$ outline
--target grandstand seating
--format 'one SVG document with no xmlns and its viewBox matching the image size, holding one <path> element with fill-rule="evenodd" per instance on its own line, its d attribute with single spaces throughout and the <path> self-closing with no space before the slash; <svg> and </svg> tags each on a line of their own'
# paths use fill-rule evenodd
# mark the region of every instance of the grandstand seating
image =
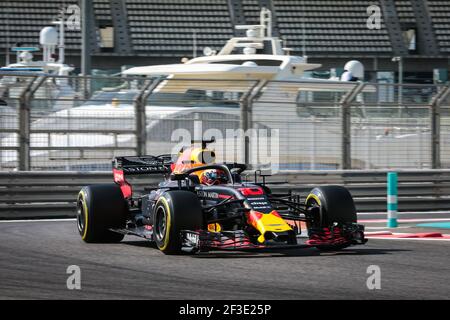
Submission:
<svg viewBox="0 0 450 320">
<path fill-rule="evenodd" d="M 450 53 L 450 0 L 427 0 L 430 15 L 438 44 L 442 53 Z"/>
<path fill-rule="evenodd" d="M 154 1 L 138 0 L 126 0 L 129 26 L 132 39 L 133 49 L 137 52 L 141 52 L 151 56 L 192 56 L 193 48 L 193 37 L 195 31 L 198 49 L 208 46 L 214 49 L 220 49 L 229 38 L 233 36 L 233 28 L 230 18 L 228 5 L 226 0 L 158 0 Z"/>
<path fill-rule="evenodd" d="M 395 0 L 396 10 L 397 8 L 397 14 L 401 23 L 410 23 L 414 24 L 416 21 L 412 6 L 410 0 Z"/>
<path fill-rule="evenodd" d="M 383 23 L 380 30 L 375 29 L 369 30 L 366 25 L 368 16 L 366 12 L 368 5 L 366 0 L 357 1 L 341 0 L 328 1 L 316 0 L 273 0 L 275 11 L 277 17 L 280 34 L 287 40 L 287 45 L 294 49 L 294 53 L 301 53 L 303 45 L 303 32 L 305 36 L 305 48 L 307 53 L 311 52 L 325 54 L 331 52 L 337 53 L 352 52 L 367 54 L 392 52 L 392 50 L 387 31 Z M 376 1 L 371 1 L 371 4 L 380 4 Z"/>
<path fill-rule="evenodd" d="M 95 15 L 97 21 L 110 22 L 112 25 L 112 16 L 111 12 L 110 1 L 108 0 L 95 0 L 93 4 L 94 11 L 94 15 Z"/>
<path fill-rule="evenodd" d="M 51 21 L 56 19 L 63 5 L 77 4 L 79 2 L 75 0 L 55 1 L 57 0 L 43 0 L 37 1 L 31 0 L 11 1 L 7 0 L 0 2 L 0 33 L 3 35 L 0 42 L 0 48 L 4 48 L 19 43 L 25 46 L 38 46 L 39 42 L 39 32 L 43 27 L 51 25 Z M 80 31 L 74 30 L 67 30 L 65 36 L 66 50 L 69 52 L 75 50 L 80 50 Z"/>
<path fill-rule="evenodd" d="M 228 39 L 239 32 L 234 29 L 233 23 L 259 24 L 259 13 L 261 5 L 268 5 L 273 12 L 275 33 L 286 40 L 285 46 L 293 48 L 295 54 L 301 54 L 304 46 L 306 53 L 317 56 L 350 55 L 373 56 L 388 56 L 394 54 L 393 48 L 398 47 L 398 42 L 392 39 L 392 27 L 382 19 L 382 28 L 369 30 L 366 26 L 368 4 L 383 6 L 384 0 L 213 0 L 123 0 L 123 9 L 117 7 L 118 1 L 108 0 L 93 0 L 93 18 L 97 28 L 94 32 L 98 36 L 100 27 L 114 27 L 114 32 L 121 33 L 117 39 L 118 45 L 106 55 L 137 55 L 153 57 L 175 57 L 192 56 L 194 31 L 197 39 L 198 55 L 206 45 L 216 50 L 221 48 Z M 0 4 L 0 43 L 1 55 L 9 47 L 17 43 L 28 46 L 37 46 L 41 28 L 50 24 L 58 15 L 58 11 L 63 5 L 78 4 L 78 0 L 28 0 L 14 1 L 2 0 Z M 430 29 L 434 34 L 441 54 L 448 54 L 450 50 L 450 0 L 427 0 L 428 15 L 434 25 Z M 388 0 L 395 4 L 399 23 L 403 26 L 414 28 L 424 21 L 417 17 L 412 5 L 415 0 Z M 81 40 L 80 30 L 66 30 L 66 51 L 68 55 L 79 54 Z M 124 13 L 120 20 L 113 15 L 119 11 Z M 93 54 L 101 52 L 98 45 L 93 47 Z"/>
<path fill-rule="evenodd" d="M 242 7 L 245 20 L 247 24 L 258 24 L 260 23 L 259 18 L 260 20 L 260 8 L 259 1 L 257 0 L 242 0 Z"/>
</svg>

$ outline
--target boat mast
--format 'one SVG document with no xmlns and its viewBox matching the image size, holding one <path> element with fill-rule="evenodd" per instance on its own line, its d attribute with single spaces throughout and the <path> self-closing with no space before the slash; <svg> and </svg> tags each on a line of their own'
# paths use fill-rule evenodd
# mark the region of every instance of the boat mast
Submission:
<svg viewBox="0 0 450 320">
<path fill-rule="evenodd" d="M 261 38 L 268 37 L 272 37 L 272 15 L 270 10 L 264 7 L 261 9 L 260 16 L 260 24 L 264 27 L 260 29 L 260 36 Z M 265 33 L 264 31 L 265 28 Z"/>
<path fill-rule="evenodd" d="M 59 41 L 58 50 L 59 48 L 58 57 L 58 63 L 63 64 L 64 64 L 65 58 L 65 48 L 64 41 L 65 43 L 64 26 L 64 12 L 62 9 L 60 12 L 59 20 L 51 22 L 53 23 L 51 24 L 59 25 Z"/>
</svg>

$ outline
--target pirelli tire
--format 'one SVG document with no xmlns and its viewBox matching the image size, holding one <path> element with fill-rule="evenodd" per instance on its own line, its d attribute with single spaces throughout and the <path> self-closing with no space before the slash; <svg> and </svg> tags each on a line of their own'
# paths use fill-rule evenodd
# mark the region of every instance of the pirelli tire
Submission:
<svg viewBox="0 0 450 320">
<path fill-rule="evenodd" d="M 357 213 L 353 199 L 349 191 L 345 187 L 329 185 L 315 188 L 311 191 L 306 200 L 306 207 L 311 210 L 313 221 L 308 223 L 308 229 L 312 228 L 316 228 L 320 229 L 325 228 L 330 228 L 334 223 L 342 224 L 357 223 Z M 349 243 L 344 244 L 316 247 L 323 251 L 334 251 L 342 249 L 349 246 Z"/>
<path fill-rule="evenodd" d="M 159 197 L 154 207 L 153 214 L 153 234 L 156 245 L 164 254 L 178 254 L 182 253 L 182 244 L 180 232 L 183 230 L 200 230 L 203 226 L 203 216 L 202 207 L 197 195 L 191 192 L 182 190 L 174 190 L 165 192 Z"/>
<path fill-rule="evenodd" d="M 119 233 L 113 232 L 109 229 L 121 229 L 125 228 L 127 212 L 127 205 L 119 186 L 115 184 L 103 184 L 101 185 L 94 185 L 83 187 L 79 193 L 77 200 L 77 227 L 83 241 L 90 243 L 115 243 L 119 242 L 123 239 L 124 235 Z"/>
<path fill-rule="evenodd" d="M 312 224 L 313 227 L 323 228 L 332 226 L 336 222 L 341 224 L 348 223 L 357 223 L 357 215 L 355 205 L 352 197 L 349 191 L 344 187 L 331 185 L 329 186 L 325 186 L 314 188 L 309 194 L 306 200 L 306 204 L 307 208 L 315 207 L 317 209 Z"/>
</svg>

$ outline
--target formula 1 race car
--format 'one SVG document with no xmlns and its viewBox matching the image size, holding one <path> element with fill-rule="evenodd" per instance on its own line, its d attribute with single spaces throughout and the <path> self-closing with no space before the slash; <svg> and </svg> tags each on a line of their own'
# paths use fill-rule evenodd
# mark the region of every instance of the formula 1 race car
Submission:
<svg viewBox="0 0 450 320">
<path fill-rule="evenodd" d="M 259 183 L 256 171 L 254 183 L 243 182 L 241 173 L 247 168 L 242 164 L 215 164 L 215 152 L 206 147 L 208 141 L 202 141 L 199 148 L 194 140 L 192 145 L 182 150 L 174 162 L 171 155 L 128 157 L 116 157 L 113 161 L 114 183 L 82 187 L 77 200 L 77 224 L 79 233 L 85 242 L 119 242 L 127 235 L 135 235 L 155 242 L 158 248 L 165 254 L 192 253 L 214 250 L 241 250 L 246 249 L 316 247 L 323 250 L 339 250 L 352 245 L 366 243 L 363 226 L 357 224 L 357 216 L 352 196 L 346 188 L 339 186 L 325 186 L 314 188 L 303 201 L 298 195 L 281 196 L 273 194 L 263 178 L 263 182 Z M 143 194 L 135 195 L 126 177 L 130 175 L 143 175 L 160 174 L 166 176 L 156 189 L 147 188 Z"/>
</svg>

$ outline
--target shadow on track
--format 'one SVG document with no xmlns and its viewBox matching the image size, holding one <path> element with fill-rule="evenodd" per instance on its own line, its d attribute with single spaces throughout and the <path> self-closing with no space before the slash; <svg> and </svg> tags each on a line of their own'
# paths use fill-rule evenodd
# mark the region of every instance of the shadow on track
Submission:
<svg viewBox="0 0 450 320">
<path fill-rule="evenodd" d="M 156 243 L 152 241 L 146 240 L 145 240 L 127 241 L 129 240 L 125 241 L 121 241 L 120 243 L 122 244 L 134 246 L 139 247 L 145 247 L 153 249 L 157 249 Z"/>
<path fill-rule="evenodd" d="M 306 248 L 294 249 L 266 249 L 234 251 L 211 251 L 192 255 L 187 253 L 182 255 L 189 255 L 195 258 L 205 259 L 216 258 L 229 258 L 233 259 L 254 258 L 265 258 L 296 257 L 306 256 L 310 257 L 329 256 L 361 256 L 378 255 L 391 254 L 397 252 L 406 252 L 412 250 L 398 249 L 370 248 L 347 248 L 340 251 L 321 251 L 313 247 L 304 247 Z M 150 250 L 158 250 L 156 245 L 154 242 L 145 240 L 139 241 L 123 241 L 120 243 L 127 245 L 146 248 Z"/>
<path fill-rule="evenodd" d="M 394 252 L 403 252 L 411 250 L 395 249 L 344 249 L 341 251 L 326 251 L 328 252 L 321 251 L 315 248 L 303 248 L 305 249 L 285 250 L 264 250 L 248 252 L 243 251 L 225 252 L 211 252 L 192 256 L 198 258 L 230 258 L 234 259 L 245 258 L 276 258 L 285 257 L 289 258 L 305 256 L 309 257 L 332 256 L 349 256 L 353 255 L 358 256 L 390 254 Z"/>
</svg>

